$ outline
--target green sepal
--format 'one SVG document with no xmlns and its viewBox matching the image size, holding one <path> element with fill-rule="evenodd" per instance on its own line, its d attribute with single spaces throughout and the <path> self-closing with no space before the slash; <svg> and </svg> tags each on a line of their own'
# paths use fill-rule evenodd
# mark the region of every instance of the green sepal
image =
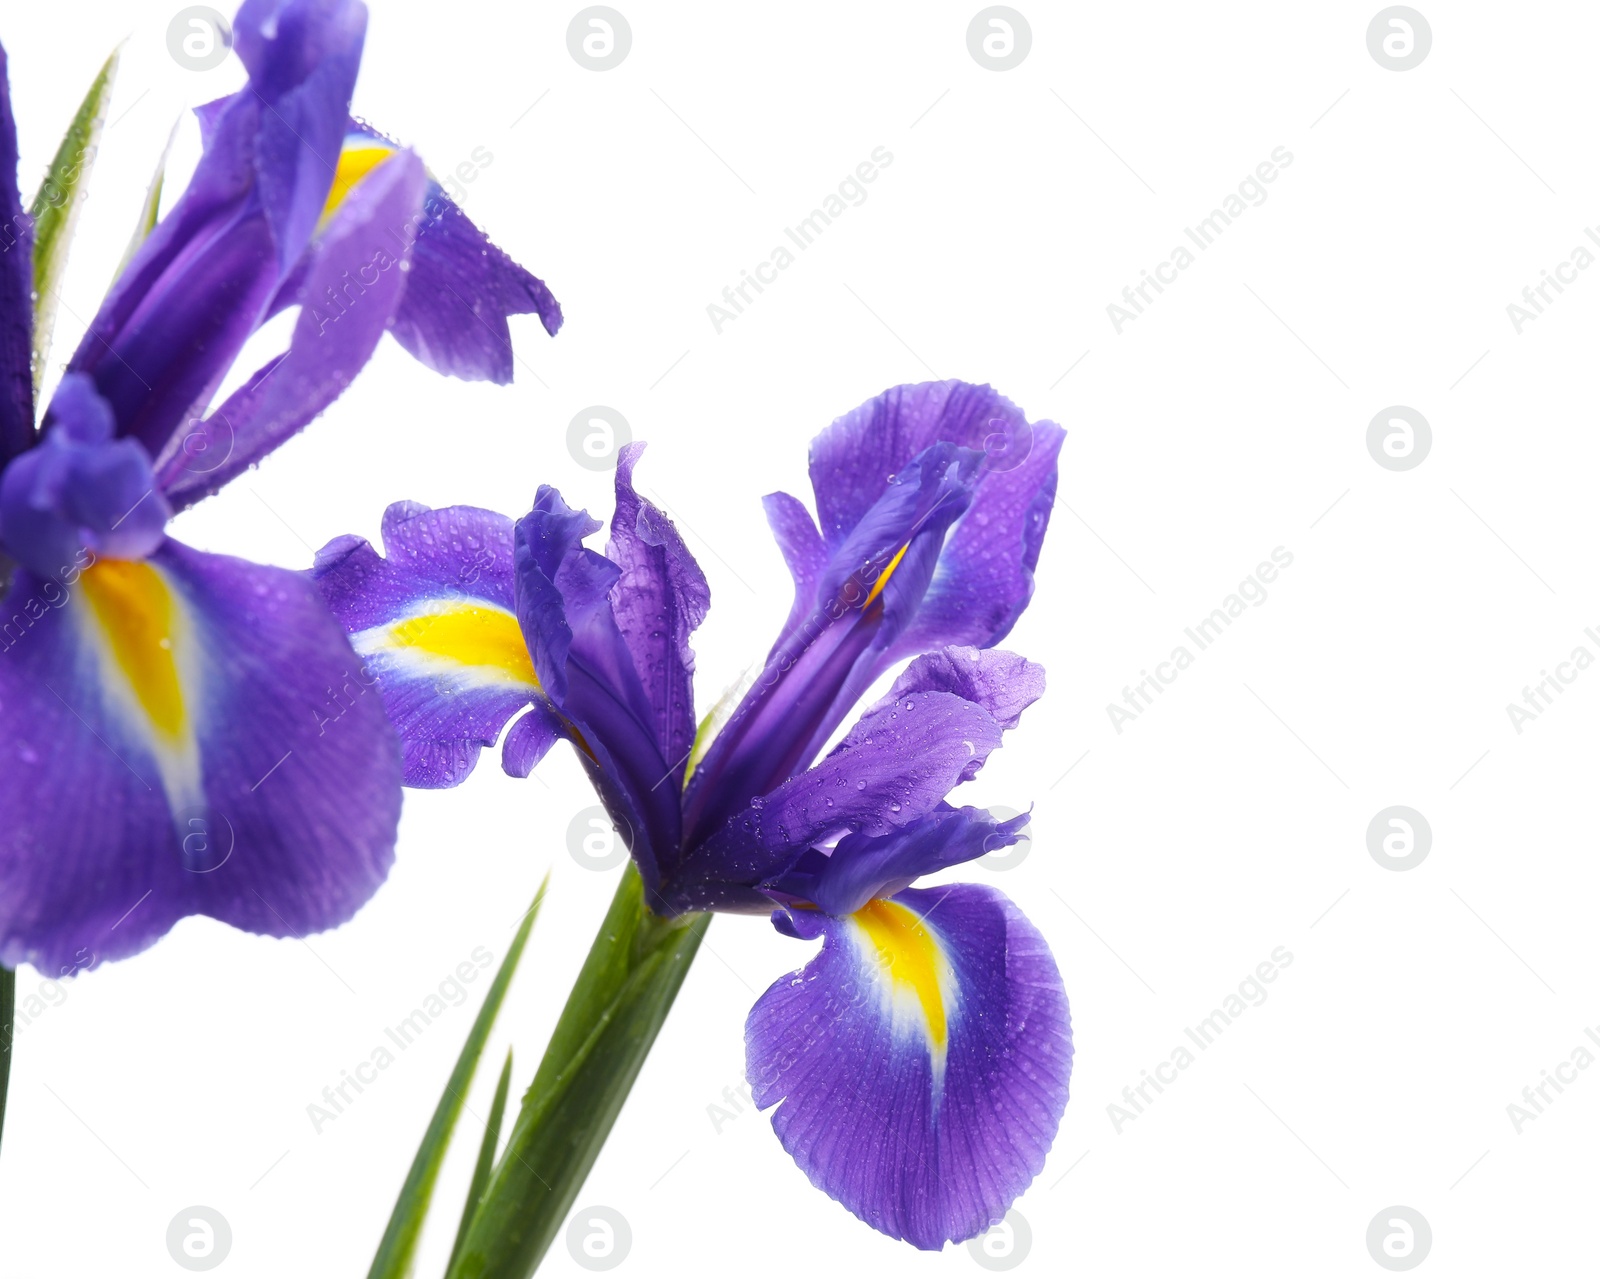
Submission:
<svg viewBox="0 0 1600 1279">
<path fill-rule="evenodd" d="M 65 268 L 69 246 L 83 205 L 111 97 L 111 90 L 120 56 L 120 48 L 110 55 L 83 99 L 29 208 L 33 223 L 33 255 L 35 306 L 32 351 L 32 368 L 35 398 L 39 394 L 50 349 L 61 280 Z"/>
</svg>

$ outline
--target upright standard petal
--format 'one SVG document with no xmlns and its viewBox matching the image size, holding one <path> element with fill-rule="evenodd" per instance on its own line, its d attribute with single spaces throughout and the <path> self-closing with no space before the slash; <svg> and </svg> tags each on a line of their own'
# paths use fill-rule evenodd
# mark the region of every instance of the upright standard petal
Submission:
<svg viewBox="0 0 1600 1279">
<path fill-rule="evenodd" d="M 884 655 L 904 629 L 927 588 L 948 528 L 970 503 L 979 454 L 942 443 L 929 447 L 886 486 L 873 506 L 830 553 L 827 563 L 816 575 L 813 600 L 802 610 L 798 597 L 789 625 L 774 646 L 755 684 L 709 746 L 694 773 L 685 800 L 692 840 L 700 838 L 722 823 L 728 813 L 785 780 L 811 761 L 887 663 Z M 796 553 L 810 557 L 806 535 L 790 510 L 780 507 L 786 530 L 797 536 Z"/>
<path fill-rule="evenodd" d="M 784 626 L 784 635 L 793 632 L 813 609 L 820 581 L 828 566 L 829 554 L 810 514 L 800 501 L 788 494 L 779 492 L 767 495 L 763 502 L 771 531 L 794 581 L 795 591 L 791 612 Z"/>
<path fill-rule="evenodd" d="M 613 561 L 583 546 L 582 539 L 600 526 L 584 512 L 571 509 L 554 489 L 541 486 L 532 511 L 516 525 L 517 610 L 533 663 L 555 708 L 576 727 L 581 759 L 628 844 L 648 887 L 659 884 L 659 858 L 671 856 L 682 838 L 678 778 L 684 761 L 668 760 L 661 746 L 656 709 L 614 608 L 624 570 Z"/>
<path fill-rule="evenodd" d="M 345 637 L 303 575 L 194 551 L 170 541 L 148 561 L 100 560 L 55 580 L 19 573 L 3 608 L 0 639 L 0 805 L 8 815 L 0 841 L 0 962 L 53 970 L 89 952 L 99 959 L 124 957 L 151 944 L 186 914 L 205 914 L 252 932 L 297 936 L 343 923 L 377 889 L 391 862 L 400 804 L 400 765 L 394 734 Z"/>
<path fill-rule="evenodd" d="M 1030 424 L 1017 408 L 988 388 L 952 381 L 894 388 L 835 422 L 813 443 L 811 470 L 821 528 L 817 530 L 796 499 L 780 494 L 767 499 L 769 517 L 796 582 L 795 605 L 759 679 L 707 748 L 691 782 L 688 804 L 691 831 L 699 837 L 721 822 L 729 805 L 776 784 L 814 756 L 845 717 L 858 694 L 895 662 L 918 652 L 953 644 L 986 647 L 1002 639 L 1026 605 L 1056 487 L 1056 457 L 1064 434 L 1051 423 Z"/>
<path fill-rule="evenodd" d="M 989 387 L 953 381 L 896 387 L 839 419 L 812 443 L 810 470 L 823 537 L 837 546 L 871 509 L 882 486 L 931 444 L 944 442 L 981 452 L 984 460 L 978 487 L 966 516 L 950 530 L 934 578 L 914 620 L 900 637 L 899 656 L 947 644 L 993 645 L 1005 637 L 1032 596 L 1032 579 L 1055 496 L 1058 454 L 1065 432 L 1051 422 L 1031 424 L 1015 405 Z"/>
<path fill-rule="evenodd" d="M 823 949 L 805 967 L 771 985 L 753 1007 L 746 1025 L 747 1076 L 758 1108 L 777 1106 L 771 1121 L 780 1141 L 813 1183 L 872 1227 L 925 1250 L 971 1238 L 997 1222 L 1042 1168 L 1067 1102 L 1072 1052 L 1068 1006 L 1059 972 L 1042 937 L 1011 902 L 991 888 L 960 884 L 875 900 L 842 920 L 813 911 L 794 911 L 786 926 L 793 936 L 823 938 Z"/>
<path fill-rule="evenodd" d="M 644 446 L 633 442 L 619 452 L 615 479 L 616 497 L 608 556 L 621 570 L 613 601 L 613 612 L 651 705 L 661 753 L 671 768 L 673 790 L 682 789 L 683 770 L 695 738 L 696 720 L 693 687 L 694 654 L 688 639 L 708 613 L 710 596 L 706 578 L 672 523 L 659 509 L 636 493 L 632 473 Z"/>
<path fill-rule="evenodd" d="M 31 255 L 33 226 L 23 211 L 17 180 L 18 152 L 15 122 L 10 103 L 7 56 L 0 46 L 0 467 L 33 444 L 34 432 L 31 360 L 33 269 Z"/>
<path fill-rule="evenodd" d="M 384 558 L 364 539 L 338 538 L 319 553 L 312 574 L 330 608 L 349 633 L 401 738 L 407 786 L 426 788 L 455 786 L 473 770 L 483 747 L 492 746 L 513 716 L 541 696 L 540 684 L 519 626 L 514 597 L 512 524 L 508 518 L 470 506 L 432 510 L 411 502 L 390 506 L 383 521 Z M 515 754 L 520 765 L 531 747 L 519 737 Z"/>
</svg>

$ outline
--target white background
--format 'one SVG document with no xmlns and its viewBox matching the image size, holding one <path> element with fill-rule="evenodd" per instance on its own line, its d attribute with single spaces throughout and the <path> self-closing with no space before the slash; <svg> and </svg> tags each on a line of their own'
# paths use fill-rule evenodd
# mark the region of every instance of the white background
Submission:
<svg viewBox="0 0 1600 1279">
<path fill-rule="evenodd" d="M 1022 1274 L 1376 1275 L 1367 1223 L 1390 1204 L 1421 1212 L 1434 1233 L 1424 1272 L 1457 1275 L 1572 1272 L 1590 1253 L 1600 1069 L 1588 1069 L 1518 1134 L 1506 1110 L 1600 1020 L 1593 942 L 1595 718 L 1600 674 L 1587 672 L 1519 735 L 1504 709 L 1600 626 L 1592 564 L 1598 271 L 1588 271 L 1518 335 L 1505 310 L 1600 219 L 1591 70 L 1600 17 L 1592 6 L 1423 4 L 1434 45 L 1413 71 L 1381 68 L 1365 46 L 1376 3 L 1070 6 L 1021 1 L 1034 45 L 1014 71 L 981 68 L 965 45 L 977 2 L 765 6 L 622 1 L 634 46 L 615 71 L 586 71 L 566 50 L 572 6 L 376 0 L 356 109 L 446 171 L 481 146 L 493 153 L 465 207 L 561 298 L 568 326 L 554 341 L 520 318 L 515 386 L 466 385 L 432 376 L 387 341 L 359 383 L 302 437 L 174 529 L 199 545 L 298 568 L 332 535 L 375 532 L 383 506 L 400 497 L 524 512 L 541 481 L 608 517 L 610 482 L 567 454 L 566 425 L 584 405 L 613 405 L 650 444 L 641 484 L 677 518 L 712 582 L 713 613 L 697 638 L 701 708 L 765 652 L 790 598 L 757 498 L 778 487 L 806 496 L 806 441 L 833 418 L 889 385 L 941 375 L 984 381 L 1070 432 L 1035 602 L 1007 644 L 1048 666 L 1050 691 L 960 800 L 1036 808 L 1031 855 L 1013 871 L 964 870 L 1012 893 L 1050 940 L 1068 984 L 1077 1049 L 1072 1102 L 1044 1173 L 1017 1205 L 1033 1236 Z M 189 919 L 148 954 L 85 975 L 19 1035 L 0 1177 L 4 1277 L 180 1275 L 163 1242 L 174 1213 L 196 1203 L 224 1213 L 235 1236 L 224 1276 L 362 1275 L 484 983 L 318 1135 L 306 1110 L 479 945 L 501 957 L 513 923 L 548 869 L 553 889 L 465 1115 L 418 1274 L 437 1276 L 505 1045 L 524 1085 L 616 878 L 575 864 L 565 831 L 591 797 L 568 751 L 519 783 L 488 758 L 460 791 L 408 795 L 395 873 L 352 924 L 299 945 Z M 753 996 L 808 953 L 757 919 L 719 919 L 580 1202 L 620 1210 L 634 1239 L 620 1272 L 983 1274 L 964 1246 L 930 1257 L 878 1236 L 810 1187 L 759 1116 L 707 1117 L 742 1074 L 742 1021 Z M 132 32 L 65 297 L 77 317 L 90 316 L 125 241 L 152 165 L 179 110 L 238 86 L 238 63 L 197 75 L 167 57 L 164 32 L 177 4 L 10 4 L 2 23 L 30 193 L 80 95 L 114 41 Z M 719 336 L 705 308 L 879 145 L 894 161 L 850 211 Z M 1268 593 L 1120 735 L 1105 711 L 1279 545 L 1295 558 Z M 1105 309 L 1280 145 L 1293 165 L 1120 336 Z M 1219 1041 L 1120 1133 L 1107 1109 L 1278 946 L 1294 963 Z M 1420 467 L 1392 473 L 1367 454 L 1368 421 L 1398 403 L 1427 417 L 1434 446 Z M 1398 874 L 1368 855 L 1368 821 L 1394 803 L 1419 809 L 1434 832 L 1427 860 Z M 558 1240 L 545 1272 L 582 1273 Z M 58 362 L 82 328 L 64 313 Z"/>
</svg>

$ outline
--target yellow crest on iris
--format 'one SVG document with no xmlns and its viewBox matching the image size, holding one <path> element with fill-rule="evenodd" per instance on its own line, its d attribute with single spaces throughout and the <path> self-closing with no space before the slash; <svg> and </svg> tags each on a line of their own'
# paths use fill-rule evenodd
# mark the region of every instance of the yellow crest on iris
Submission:
<svg viewBox="0 0 1600 1279">
<path fill-rule="evenodd" d="M 100 692 L 116 720 L 152 757 L 169 804 L 176 811 L 203 801 L 203 792 L 195 713 L 200 656 L 188 608 L 163 569 L 146 561 L 99 559 L 84 570 L 78 582 L 81 629 L 97 659 Z"/>
<path fill-rule="evenodd" d="M 909 1023 L 923 1034 L 931 1055 L 936 1091 L 942 1080 L 948 1041 L 950 1015 L 957 988 L 954 972 L 938 936 L 918 913 L 891 899 L 875 899 L 850 916 L 866 957 L 874 960 L 889 997 L 888 1001 L 897 1026 Z"/>
<path fill-rule="evenodd" d="M 364 656 L 386 655 L 437 671 L 448 670 L 477 682 L 495 684 L 510 683 L 536 689 L 541 687 L 517 618 L 507 610 L 479 599 L 432 601 L 408 616 L 353 636 L 354 648 Z"/>
<path fill-rule="evenodd" d="M 326 226 L 356 185 L 395 153 L 395 148 L 382 140 L 362 135 L 350 135 L 345 139 L 328 196 L 318 223 L 319 231 Z"/>
<path fill-rule="evenodd" d="M 89 611 L 98 627 L 105 652 L 155 733 L 174 743 L 182 738 L 187 728 L 187 715 L 176 650 L 177 606 L 173 593 L 159 571 L 146 562 L 102 559 L 85 569 L 80 580 Z"/>
</svg>

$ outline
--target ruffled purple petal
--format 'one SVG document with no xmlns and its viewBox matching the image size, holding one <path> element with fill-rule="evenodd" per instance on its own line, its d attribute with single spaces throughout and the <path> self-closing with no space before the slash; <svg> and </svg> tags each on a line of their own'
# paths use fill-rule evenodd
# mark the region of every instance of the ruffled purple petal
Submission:
<svg viewBox="0 0 1600 1279">
<path fill-rule="evenodd" d="M 411 278 L 391 331 L 400 344 L 423 364 L 437 372 L 461 378 L 505 384 L 513 381 L 514 361 L 508 316 L 536 312 L 548 334 L 554 335 L 563 323 L 560 307 L 546 286 L 497 247 L 435 183 L 429 186 L 425 204 L 426 221 L 421 225 L 414 245 Z"/>
<path fill-rule="evenodd" d="M 268 364 L 192 432 L 173 436 L 157 466 L 160 482 L 178 510 L 214 492 L 292 437 L 339 396 L 369 359 L 393 317 L 407 283 L 408 244 L 403 233 L 417 213 L 426 179 L 420 161 L 411 152 L 399 152 L 379 166 L 349 194 L 312 250 L 296 299 L 301 306 L 288 351 Z"/>
<path fill-rule="evenodd" d="M 701 838 L 720 824 L 734 805 L 777 784 L 815 756 L 873 680 L 906 655 L 954 644 L 988 647 L 1004 636 L 1026 605 L 1056 486 L 1056 458 L 1064 434 L 1052 424 L 1031 425 L 1016 407 L 988 388 L 951 381 L 894 388 L 840 419 L 813 442 L 811 464 L 820 534 L 787 495 L 769 499 L 769 518 L 797 582 L 794 607 L 760 677 L 710 745 L 691 781 L 686 802 L 691 839 Z"/>
<path fill-rule="evenodd" d="M 517 264 L 473 224 L 436 181 L 429 178 L 417 216 L 403 226 L 411 256 L 408 284 L 390 331 L 407 351 L 433 371 L 466 379 L 509 383 L 513 379 L 514 354 L 507 317 L 534 311 L 552 336 L 562 323 L 561 309 L 544 284 Z M 342 140 L 333 204 L 353 185 L 358 188 L 375 155 L 400 151 L 399 143 L 363 122 L 352 119 Z M 298 270 L 285 279 L 285 293 L 299 288 Z M 270 307 L 274 312 L 293 300 L 281 292 Z"/>
<path fill-rule="evenodd" d="M 811 903 L 826 914 L 842 917 L 856 912 L 873 899 L 895 895 L 922 877 L 1015 844 L 1032 817 L 1026 813 L 1002 822 L 980 808 L 939 806 L 933 813 L 884 836 L 853 834 L 841 838 L 832 850 L 810 849 L 766 890 L 776 898 L 798 903 Z"/>
<path fill-rule="evenodd" d="M 10 103 L 7 58 L 4 48 L 0 46 L 0 466 L 31 446 L 34 436 L 31 360 L 32 305 L 32 223 L 23 211 L 17 180 L 18 150 L 14 117 Z"/>
<path fill-rule="evenodd" d="M 631 475 L 644 444 L 624 445 L 616 461 L 616 498 L 608 556 L 622 570 L 613 597 L 613 613 L 653 710 L 660 753 L 672 765 L 674 790 L 681 790 L 683 769 L 696 735 L 693 684 L 694 654 L 688 638 L 705 618 L 711 600 L 706 578 L 669 519 L 651 503 L 637 496 Z"/>
<path fill-rule="evenodd" d="M 434 789 L 456 785 L 472 771 L 483 748 L 492 745 L 517 711 L 540 699 L 539 684 L 513 609 L 511 521 L 491 512 L 465 506 L 434 511 L 412 502 L 391 506 L 384 518 L 385 557 L 362 539 L 347 536 L 331 542 L 317 555 L 312 575 L 334 615 L 346 629 L 402 741 L 406 785 Z"/>
<path fill-rule="evenodd" d="M 379 700 L 363 683 L 360 662 L 304 575 L 197 552 L 170 541 L 147 563 L 104 560 L 54 580 L 20 573 L 5 603 L 0 636 L 0 872 L 0 963 L 27 961 L 44 970 L 132 954 L 149 945 L 186 914 L 206 914 L 252 932 L 298 936 L 346 921 L 380 884 L 390 866 L 400 804 L 400 755 Z"/>
<path fill-rule="evenodd" d="M 771 1121 L 782 1144 L 814 1184 L 878 1231 L 927 1250 L 971 1238 L 997 1222 L 1042 1169 L 1067 1104 L 1072 1052 L 1069 1011 L 1059 972 L 1043 938 L 1014 905 L 996 891 L 970 884 L 906 892 L 843 919 L 798 910 L 784 920 L 791 935 L 824 938 L 821 952 L 801 969 L 773 984 L 754 1006 L 746 1023 L 746 1072 L 758 1108 L 777 1106 Z"/>
<path fill-rule="evenodd" d="M 897 656 L 951 644 L 992 645 L 1005 637 L 1031 597 L 1033 576 L 1055 496 L 1057 457 L 1065 433 L 1052 423 L 1029 424 L 1021 410 L 989 387 L 953 381 L 896 387 L 839 419 L 812 443 L 811 474 L 823 534 L 835 546 L 868 514 L 884 484 L 923 450 L 939 440 L 984 453 L 985 461 L 978 489 L 966 516 L 949 532 L 933 582 L 892 653 Z"/>
<path fill-rule="evenodd" d="M 572 510 L 555 490 L 542 485 L 532 511 L 516 525 L 517 611 L 533 662 L 553 706 L 577 728 L 580 756 L 619 828 L 629 833 L 629 846 L 648 887 L 658 884 L 658 858 L 678 848 L 681 832 L 680 794 L 671 761 L 666 760 L 657 737 L 657 717 L 612 608 L 622 570 L 616 563 L 582 546 L 582 538 L 600 528 L 585 512 Z"/>
<path fill-rule="evenodd" d="M 86 549 L 105 557 L 143 559 L 161 545 L 171 510 L 157 488 L 147 452 L 135 439 L 115 439 L 110 409 L 85 375 L 69 374 L 53 401 L 54 421 L 41 444 L 13 460 L 0 477 L 0 544 L 12 558 L 44 577 L 59 575 Z"/>
<path fill-rule="evenodd" d="M 421 578 L 441 588 L 441 593 L 471 593 L 508 610 L 514 607 L 511 521 L 505 516 L 480 508 L 460 506 L 435 510 L 419 503 L 402 501 L 388 506 L 382 519 L 382 536 L 387 560 L 374 556 L 351 561 L 342 574 L 320 567 L 313 572 L 334 611 L 350 630 L 363 630 L 392 618 Z M 346 548 L 367 545 L 363 540 L 349 537 L 334 540 L 317 559 L 337 563 Z"/>
<path fill-rule="evenodd" d="M 923 654 L 912 661 L 895 681 L 885 702 L 919 692 L 939 691 L 951 693 L 983 706 L 1005 729 L 1017 728 L 1023 711 L 1042 696 L 1045 688 L 1045 668 L 1016 654 L 1002 650 L 976 649 L 969 646 L 951 646 L 940 651 Z"/>
</svg>

